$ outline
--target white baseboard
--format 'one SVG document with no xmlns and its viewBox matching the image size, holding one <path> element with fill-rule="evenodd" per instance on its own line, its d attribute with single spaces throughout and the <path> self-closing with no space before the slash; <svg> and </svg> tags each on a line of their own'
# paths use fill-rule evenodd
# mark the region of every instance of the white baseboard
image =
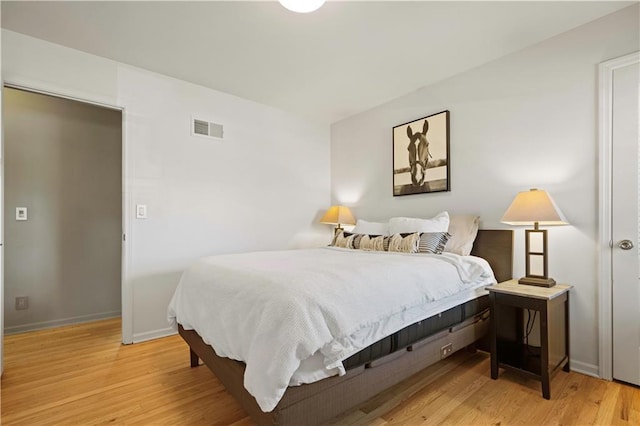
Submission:
<svg viewBox="0 0 640 426">
<path fill-rule="evenodd" d="M 92 314 L 61 319 L 27 324 L 15 326 L 5 327 L 4 332 L 7 335 L 58 327 L 62 326 L 78 324 L 100 320 L 121 317 L 121 311 L 113 311 L 109 312 L 105 312 L 96 314 Z"/>
<path fill-rule="evenodd" d="M 578 361 L 572 360 L 570 362 L 571 371 L 577 372 L 583 374 L 594 377 L 600 378 L 599 373 L 599 369 L 597 365 L 595 365 Z"/>
<path fill-rule="evenodd" d="M 133 338 L 133 344 L 151 340 L 166 337 L 177 334 L 177 329 L 170 327 L 141 333 L 134 333 Z"/>
</svg>

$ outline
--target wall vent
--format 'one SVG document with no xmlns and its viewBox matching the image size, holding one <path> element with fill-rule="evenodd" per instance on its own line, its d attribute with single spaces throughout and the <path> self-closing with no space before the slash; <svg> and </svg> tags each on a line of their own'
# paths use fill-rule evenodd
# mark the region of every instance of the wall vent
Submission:
<svg viewBox="0 0 640 426">
<path fill-rule="evenodd" d="M 191 128 L 191 136 L 199 136 L 211 138 L 216 139 L 223 139 L 223 125 L 192 117 Z"/>
</svg>

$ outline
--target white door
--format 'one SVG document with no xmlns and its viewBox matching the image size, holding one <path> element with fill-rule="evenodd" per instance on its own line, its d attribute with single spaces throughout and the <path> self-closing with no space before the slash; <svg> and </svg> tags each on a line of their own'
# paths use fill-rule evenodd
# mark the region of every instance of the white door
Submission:
<svg viewBox="0 0 640 426">
<path fill-rule="evenodd" d="M 3 223 L 4 217 L 4 192 L 4 181 L 3 177 L 4 167 L 4 157 L 2 133 L 2 129 L 0 124 L 0 376 L 2 375 L 4 366 L 3 358 L 4 354 L 4 277 L 3 264 L 4 260 L 3 233 L 4 227 Z M 2 103 L 2 86 L 0 80 L 0 118 L 2 115 L 1 105 Z"/>
<path fill-rule="evenodd" d="M 640 64 L 635 63 L 613 70 L 612 105 L 612 270 L 613 334 L 613 379 L 640 385 L 640 265 L 639 258 L 640 234 L 639 157 L 639 135 Z"/>
<path fill-rule="evenodd" d="M 0 375 L 2 375 L 4 366 L 3 355 L 4 357 L 4 269 L 4 237 L 3 233 L 4 229 L 4 155 L 2 135 L 0 134 Z M 0 80 L 0 106 L 2 102 L 2 86 Z M 0 107 L 0 117 L 3 115 Z M 0 127 L 0 133 L 3 132 Z"/>
</svg>

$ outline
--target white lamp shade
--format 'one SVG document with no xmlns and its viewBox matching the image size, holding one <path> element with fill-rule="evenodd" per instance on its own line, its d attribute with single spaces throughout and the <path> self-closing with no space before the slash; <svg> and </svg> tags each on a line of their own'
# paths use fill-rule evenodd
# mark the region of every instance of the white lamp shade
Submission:
<svg viewBox="0 0 640 426">
<path fill-rule="evenodd" d="M 356 221 L 353 215 L 348 207 L 342 206 L 331 206 L 327 211 L 321 219 L 320 221 L 321 223 L 338 225 L 342 224 L 349 225 L 355 225 Z"/>
<path fill-rule="evenodd" d="M 320 8 L 324 4 L 325 0 L 279 0 L 279 3 L 287 9 L 299 13 L 307 13 L 312 12 Z"/>
<path fill-rule="evenodd" d="M 532 189 L 518 193 L 502 218 L 500 222 L 512 225 L 530 225 L 537 222 L 540 225 L 567 225 L 568 221 L 548 193 L 543 190 Z"/>
</svg>

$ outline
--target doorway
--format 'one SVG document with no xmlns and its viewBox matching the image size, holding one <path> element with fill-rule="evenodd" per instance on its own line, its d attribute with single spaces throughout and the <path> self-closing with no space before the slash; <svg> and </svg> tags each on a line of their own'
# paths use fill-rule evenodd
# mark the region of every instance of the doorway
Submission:
<svg viewBox="0 0 640 426">
<path fill-rule="evenodd" d="M 6 86 L 3 93 L 4 164 L 4 333 L 13 333 L 121 316 L 122 236 L 122 111 L 92 104 Z"/>
<path fill-rule="evenodd" d="M 600 324 L 600 375 L 604 378 L 617 380 L 640 386 L 640 262 L 639 258 L 640 230 L 639 106 L 640 92 L 640 53 L 635 53 L 600 64 L 600 113 L 601 138 L 600 165 L 601 169 L 600 196 L 601 201 L 600 220 L 601 225 L 600 240 L 601 247 Z"/>
</svg>

